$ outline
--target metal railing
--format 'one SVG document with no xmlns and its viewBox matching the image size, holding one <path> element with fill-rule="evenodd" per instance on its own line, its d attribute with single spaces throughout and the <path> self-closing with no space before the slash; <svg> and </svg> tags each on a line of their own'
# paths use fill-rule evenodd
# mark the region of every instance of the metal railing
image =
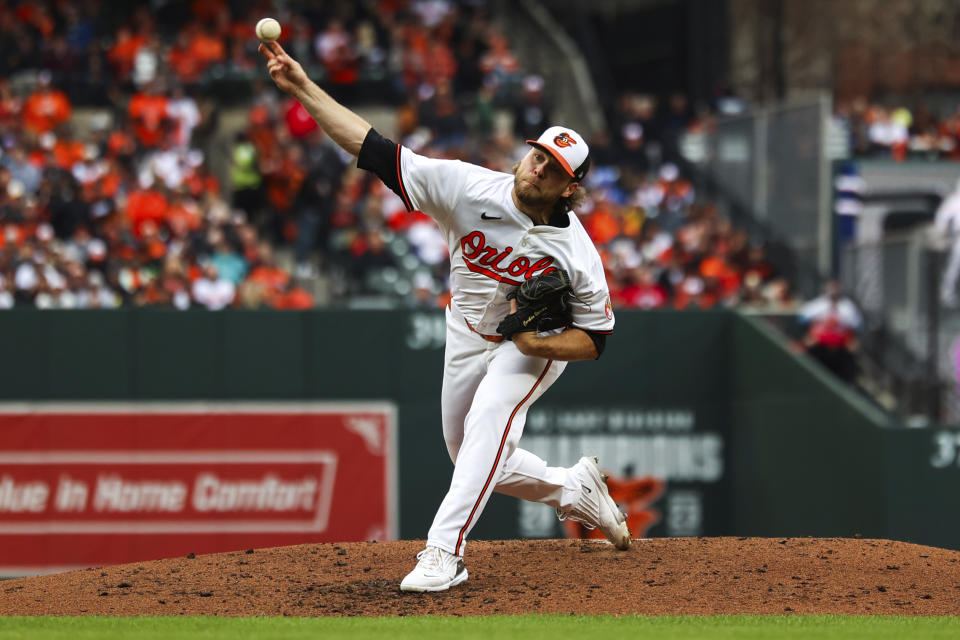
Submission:
<svg viewBox="0 0 960 640">
<path fill-rule="evenodd" d="M 897 400 L 896 412 L 919 425 L 928 422 L 960 423 L 960 400 L 956 386 L 956 349 L 960 328 L 960 310 L 943 306 L 938 294 L 944 256 L 942 251 L 928 246 L 924 230 L 889 235 L 878 241 L 847 246 L 840 252 L 841 276 L 845 287 L 859 302 L 865 318 L 865 326 L 861 334 L 863 362 L 870 369 L 869 374 Z"/>
<path fill-rule="evenodd" d="M 735 208 L 746 212 L 769 233 L 768 240 L 780 242 L 789 247 L 796 261 L 824 275 L 831 272 L 832 190 L 831 160 L 827 149 L 831 104 L 828 96 L 821 95 L 809 100 L 762 107 L 743 115 L 719 120 L 707 143 L 707 159 L 701 164 L 723 193 L 721 205 L 732 219 L 736 215 Z M 816 291 L 803 291 L 809 296 Z"/>
</svg>

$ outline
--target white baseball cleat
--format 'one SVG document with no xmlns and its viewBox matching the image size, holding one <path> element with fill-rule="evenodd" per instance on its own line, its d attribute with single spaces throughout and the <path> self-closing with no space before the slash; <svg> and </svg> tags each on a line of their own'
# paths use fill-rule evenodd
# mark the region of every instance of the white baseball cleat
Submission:
<svg viewBox="0 0 960 640">
<path fill-rule="evenodd" d="M 444 591 L 467 580 L 468 574 L 462 558 L 436 547 L 427 546 L 425 550 L 417 554 L 418 564 L 402 581 L 400 587 L 401 591 L 420 592 L 431 592 Z"/>
<path fill-rule="evenodd" d="M 630 532 L 626 524 L 626 516 L 610 496 L 605 482 L 606 476 L 599 470 L 597 457 L 583 456 L 571 470 L 581 484 L 581 492 L 576 504 L 567 509 L 557 508 L 557 514 L 560 520 L 568 519 L 579 522 L 590 528 L 599 528 L 611 543 L 619 550 L 627 550 L 631 542 Z"/>
</svg>

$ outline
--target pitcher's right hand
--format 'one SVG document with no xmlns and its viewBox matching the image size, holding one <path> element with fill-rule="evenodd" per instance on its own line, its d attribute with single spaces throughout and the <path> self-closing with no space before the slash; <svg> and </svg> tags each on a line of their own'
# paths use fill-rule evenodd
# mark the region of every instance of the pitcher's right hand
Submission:
<svg viewBox="0 0 960 640">
<path fill-rule="evenodd" d="M 294 95 L 309 82 L 308 77 L 300 64 L 287 54 L 278 42 L 262 43 L 257 47 L 267 60 L 267 69 L 271 77 L 279 89 L 289 94 Z"/>
</svg>

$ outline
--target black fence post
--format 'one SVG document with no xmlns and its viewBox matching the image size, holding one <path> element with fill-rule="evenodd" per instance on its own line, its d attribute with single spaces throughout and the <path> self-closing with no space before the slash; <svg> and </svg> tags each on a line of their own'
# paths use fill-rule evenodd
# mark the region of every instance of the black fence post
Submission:
<svg viewBox="0 0 960 640">
<path fill-rule="evenodd" d="M 927 406 L 930 418 L 938 422 L 943 422 L 942 401 L 941 403 L 942 385 L 940 380 L 939 363 L 940 349 L 939 345 L 940 315 L 939 280 L 940 272 L 940 253 L 932 249 L 926 249 L 925 254 L 927 301 L 927 350 L 925 368 L 925 373 L 927 392 Z"/>
</svg>

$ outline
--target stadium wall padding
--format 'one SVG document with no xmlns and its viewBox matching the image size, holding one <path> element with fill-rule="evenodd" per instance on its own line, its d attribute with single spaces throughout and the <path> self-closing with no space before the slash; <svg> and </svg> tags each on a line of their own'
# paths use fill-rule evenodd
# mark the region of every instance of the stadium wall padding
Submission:
<svg viewBox="0 0 960 640">
<path fill-rule="evenodd" d="M 883 537 L 883 466 L 884 427 L 891 427 L 890 419 L 809 359 L 791 354 L 774 331 L 755 318 L 741 316 L 731 325 L 729 371 L 731 383 L 729 400 L 731 436 L 732 533 L 736 535 L 784 536 L 790 535 Z"/>
<path fill-rule="evenodd" d="M 779 335 L 760 321 L 728 311 L 676 312 L 619 312 L 617 328 L 599 362 L 574 363 L 536 405 L 539 432 L 530 439 L 545 443 L 554 437 L 590 438 L 597 434 L 571 427 L 570 417 L 587 410 L 598 416 L 633 410 L 685 411 L 695 417 L 692 432 L 718 433 L 723 439 L 723 476 L 708 484 L 679 479 L 667 484 L 696 491 L 704 506 L 702 535 L 851 536 L 887 537 L 960 548 L 960 517 L 950 505 L 960 480 L 960 438 L 951 432 L 904 429 L 855 392 L 843 387 L 806 358 L 792 353 Z M 406 538 L 424 538 L 433 513 L 443 496 L 452 466 L 443 444 L 439 419 L 444 320 L 442 312 L 317 310 L 301 312 L 233 311 L 213 313 L 134 309 L 102 311 L 10 310 L 0 314 L 0 401 L 317 400 L 386 400 L 396 404 L 399 418 L 399 495 L 400 535 Z M 473 534 L 481 538 L 519 536 L 516 500 L 495 496 Z M 649 531 L 654 535 L 668 535 L 672 505 L 655 502 L 661 522 Z M 943 449 L 956 439 L 957 460 L 944 461 Z M 663 427 L 651 421 L 644 442 L 664 442 L 651 430 Z"/>
</svg>

